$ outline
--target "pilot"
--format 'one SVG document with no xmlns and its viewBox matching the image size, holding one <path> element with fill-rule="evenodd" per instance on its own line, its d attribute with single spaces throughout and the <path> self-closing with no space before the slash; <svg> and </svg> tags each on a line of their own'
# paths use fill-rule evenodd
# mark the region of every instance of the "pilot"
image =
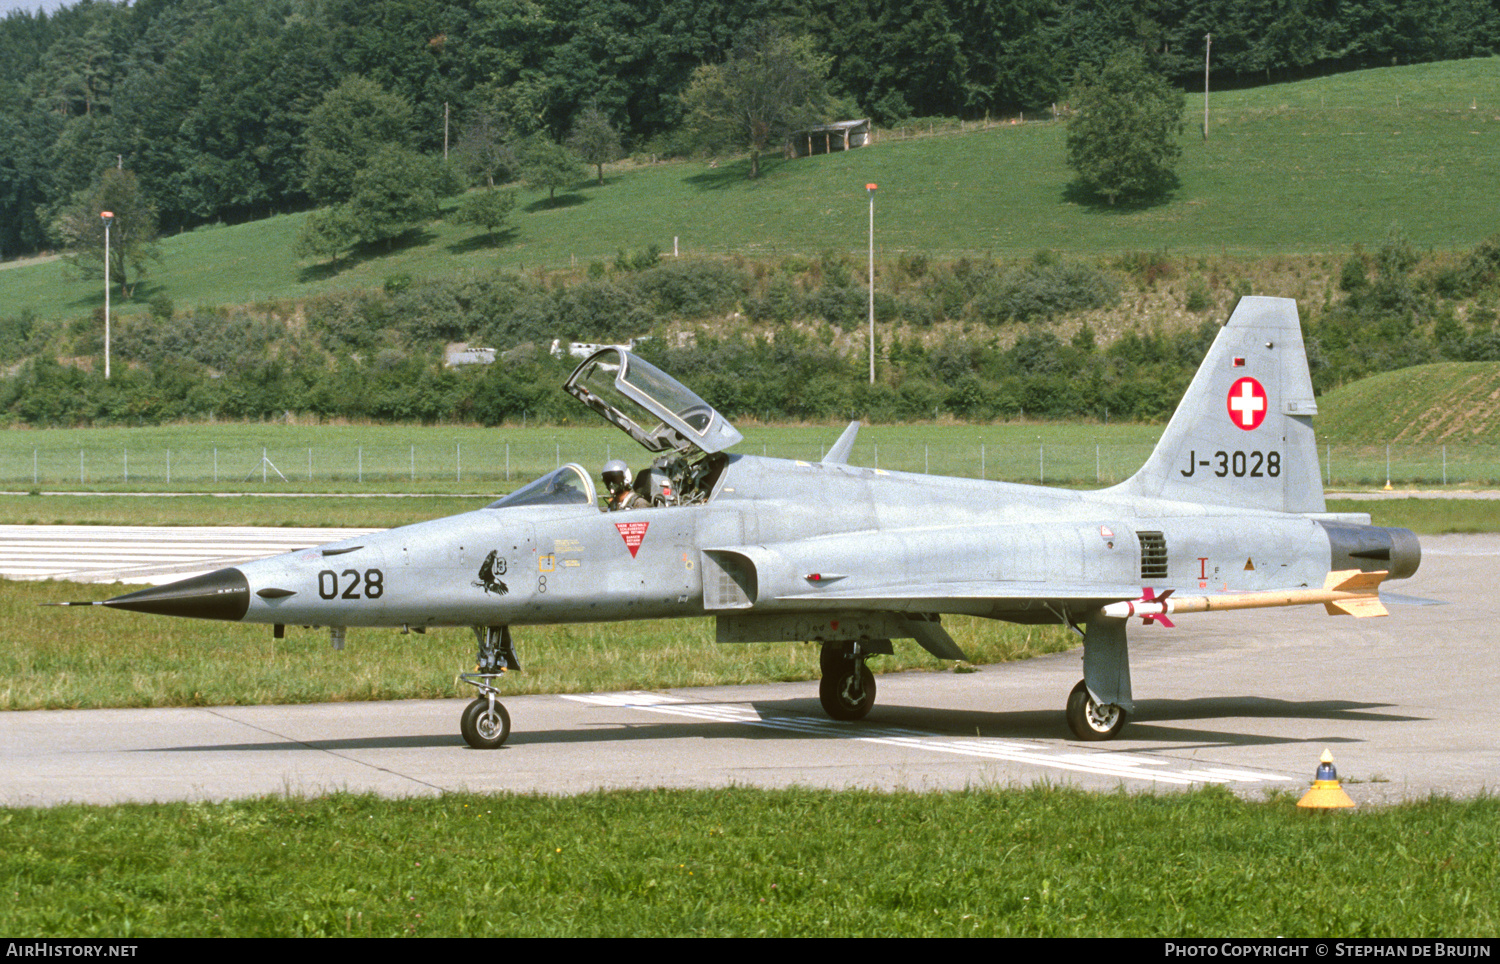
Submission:
<svg viewBox="0 0 1500 964">
<path fill-rule="evenodd" d="M 602 471 L 602 478 L 609 492 L 608 509 L 612 511 L 649 507 L 651 503 L 634 491 L 629 484 L 631 474 L 626 463 L 622 460 L 614 459 L 606 463 Z"/>
</svg>

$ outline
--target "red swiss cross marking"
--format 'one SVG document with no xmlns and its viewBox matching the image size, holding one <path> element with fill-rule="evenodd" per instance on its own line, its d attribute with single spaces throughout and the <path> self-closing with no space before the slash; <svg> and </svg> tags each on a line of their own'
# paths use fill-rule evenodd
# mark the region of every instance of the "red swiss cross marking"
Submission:
<svg viewBox="0 0 1500 964">
<path fill-rule="evenodd" d="M 1259 427 L 1263 421 L 1268 408 L 1267 396 L 1262 386 L 1255 378 L 1246 376 L 1235 381 L 1229 392 L 1227 401 L 1228 411 L 1232 422 L 1240 429 L 1250 431 Z"/>
</svg>

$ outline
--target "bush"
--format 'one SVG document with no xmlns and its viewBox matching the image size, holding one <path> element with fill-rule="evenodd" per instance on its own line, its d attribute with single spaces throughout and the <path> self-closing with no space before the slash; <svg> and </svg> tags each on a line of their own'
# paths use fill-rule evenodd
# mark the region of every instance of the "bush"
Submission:
<svg viewBox="0 0 1500 964">
<path fill-rule="evenodd" d="M 113 339 L 112 350 L 118 358 L 156 367 L 175 359 L 187 359 L 220 372 L 227 372 L 257 362 L 270 354 L 273 345 L 286 331 L 278 320 L 251 315 L 242 311 L 226 311 L 200 307 L 176 318 L 159 320 L 152 317 L 133 316 L 122 320 Z"/>
<path fill-rule="evenodd" d="M 1194 276 L 1189 283 L 1185 300 L 1185 310 L 1196 313 L 1211 309 L 1215 305 L 1208 284 L 1199 276 Z"/>
<path fill-rule="evenodd" d="M 307 303 L 308 326 L 320 333 L 320 341 L 325 349 L 332 352 L 373 350 L 379 342 L 383 330 L 393 325 L 389 299 L 383 295 L 365 294 L 347 294 L 320 299 Z"/>
<path fill-rule="evenodd" d="M 649 332 L 653 322 L 652 314 L 636 286 L 608 280 L 587 280 L 553 293 L 551 300 L 551 311 L 554 337 L 584 341 L 623 341 Z"/>
<path fill-rule="evenodd" d="M 861 289 L 825 284 L 807 298 L 807 307 L 810 313 L 820 316 L 832 325 L 841 329 L 848 329 L 856 326 L 866 319 L 868 307 L 868 293 Z"/>
<path fill-rule="evenodd" d="M 657 266 L 660 261 L 660 249 L 658 245 L 652 244 L 645 249 L 628 254 L 624 248 L 619 249 L 614 264 L 617 270 L 624 272 L 637 272 L 646 270 Z"/>
<path fill-rule="evenodd" d="M 1075 311 L 1106 307 L 1118 301 L 1118 283 L 1101 271 L 1083 263 L 1056 263 L 1044 265 L 1034 263 L 987 281 L 973 300 L 972 307 L 977 318 L 991 325 L 1011 321 L 1053 317 Z"/>
<path fill-rule="evenodd" d="M 783 273 L 777 273 L 766 286 L 763 295 L 749 299 L 746 305 L 747 314 L 756 322 L 773 322 L 779 324 L 786 324 L 801 315 L 804 309 L 802 296 L 794 279 Z"/>
<path fill-rule="evenodd" d="M 18 360 L 28 353 L 26 348 L 37 325 L 35 315 L 30 309 L 23 309 L 19 315 L 10 317 L 0 318 L 0 361 L 11 362 Z"/>
<path fill-rule="evenodd" d="M 1449 298 L 1471 298 L 1500 281 L 1500 235 L 1495 235 L 1483 241 L 1456 267 L 1440 273 L 1434 280 L 1434 286 L 1438 293 Z"/>
<path fill-rule="evenodd" d="M 672 261 L 645 272 L 640 278 L 639 287 L 653 302 L 656 313 L 692 318 L 726 314 L 736 309 L 744 299 L 749 289 L 749 277 L 746 272 L 728 263 L 712 261 Z"/>
</svg>

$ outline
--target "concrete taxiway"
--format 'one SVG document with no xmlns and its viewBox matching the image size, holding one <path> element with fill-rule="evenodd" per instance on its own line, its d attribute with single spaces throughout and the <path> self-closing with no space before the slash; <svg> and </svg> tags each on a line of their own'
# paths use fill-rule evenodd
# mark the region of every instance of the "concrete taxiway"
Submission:
<svg viewBox="0 0 1500 964">
<path fill-rule="evenodd" d="M 1107 744 L 1077 743 L 1063 722 L 1062 701 L 1081 674 L 1079 651 L 960 673 L 905 673 L 879 677 L 879 702 L 869 718 L 853 725 L 828 721 L 818 706 L 816 682 L 572 696 L 530 696 L 505 699 L 515 725 L 510 741 L 499 751 L 471 751 L 456 733 L 466 699 L 331 705 L 0 713 L 0 805 L 230 798 L 261 794 L 366 791 L 399 797 L 463 790 L 562 793 L 624 787 L 803 786 L 933 789 L 1048 782 L 1097 789 L 1149 790 L 1220 784 L 1250 796 L 1276 789 L 1301 794 L 1325 749 L 1331 749 L 1348 792 L 1362 806 L 1443 794 L 1466 797 L 1500 787 L 1500 752 L 1485 706 L 1500 684 L 1500 658 L 1489 600 L 1500 571 L 1500 536 L 1423 537 L 1424 559 L 1416 577 L 1391 587 L 1402 594 L 1439 600 L 1445 605 L 1393 605 L 1390 619 L 1327 617 L 1321 607 L 1183 616 L 1174 628 L 1132 626 L 1130 647 L 1138 708 L 1122 738 Z M 525 635 L 516 639 L 524 663 Z"/>
<path fill-rule="evenodd" d="M 77 582 L 167 583 L 255 559 L 364 534 L 370 529 L 247 527 L 105 526 L 48 526 L 0 525 L 0 579 L 59 579 Z"/>
</svg>

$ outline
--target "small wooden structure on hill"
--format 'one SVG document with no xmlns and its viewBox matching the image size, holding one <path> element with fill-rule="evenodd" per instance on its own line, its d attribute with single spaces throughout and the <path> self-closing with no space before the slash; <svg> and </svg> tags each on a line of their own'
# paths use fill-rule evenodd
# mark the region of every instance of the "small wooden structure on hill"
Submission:
<svg viewBox="0 0 1500 964">
<path fill-rule="evenodd" d="M 873 142 L 873 128 L 869 119 L 857 119 L 819 125 L 795 132 L 788 137 L 784 148 L 786 159 L 843 151 L 865 146 Z"/>
</svg>

